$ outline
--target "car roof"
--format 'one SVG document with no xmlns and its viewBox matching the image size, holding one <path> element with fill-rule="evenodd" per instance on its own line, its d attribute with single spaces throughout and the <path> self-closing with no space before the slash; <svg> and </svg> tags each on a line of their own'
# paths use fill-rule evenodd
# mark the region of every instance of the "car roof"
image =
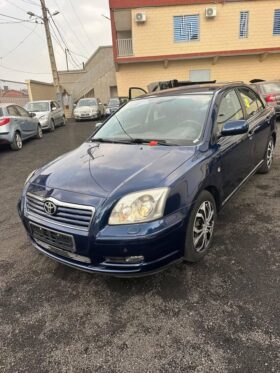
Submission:
<svg viewBox="0 0 280 373">
<path fill-rule="evenodd" d="M 263 81 L 252 83 L 254 85 L 263 85 L 267 84 L 276 83 L 280 84 L 280 80 L 270 80 L 268 81 Z"/>
<path fill-rule="evenodd" d="M 33 100 L 35 101 L 30 101 L 27 103 L 34 103 L 37 102 L 35 103 L 39 102 L 37 103 L 42 102 L 48 102 L 57 101 L 55 100 Z"/>
<path fill-rule="evenodd" d="M 0 103 L 0 107 L 3 108 L 4 106 L 4 108 L 11 105 L 22 106 L 14 103 Z"/>
<path fill-rule="evenodd" d="M 209 94 L 213 94 L 218 91 L 229 88 L 233 88 L 242 86 L 247 87 L 249 87 L 247 85 L 242 82 L 229 82 L 224 83 L 222 82 L 220 83 L 198 84 L 190 85 L 174 88 L 158 91 L 149 93 L 140 97 L 168 96 L 177 95 L 183 95 L 193 93 Z"/>
</svg>

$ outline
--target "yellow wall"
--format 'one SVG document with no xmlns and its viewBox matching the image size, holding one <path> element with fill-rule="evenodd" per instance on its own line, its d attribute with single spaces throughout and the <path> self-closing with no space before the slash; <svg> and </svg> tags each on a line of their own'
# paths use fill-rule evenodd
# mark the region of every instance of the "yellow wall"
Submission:
<svg viewBox="0 0 280 373">
<path fill-rule="evenodd" d="M 148 56 L 203 52 L 227 50 L 263 48 L 280 46 L 280 36 L 272 36 L 273 29 L 274 9 L 280 9 L 280 0 L 266 0 L 264 1 L 240 1 L 232 3 L 216 4 L 214 3 L 195 5 L 160 7 L 137 9 L 132 9 L 132 31 L 134 56 Z M 200 41 L 183 42 L 175 43 L 173 33 L 173 16 L 200 14 Z M 239 33 L 240 11 L 249 11 L 249 37 L 246 39 L 239 39 Z M 215 19 L 205 19 L 205 8 L 211 6 L 216 6 L 218 14 Z M 147 22 L 143 24 L 134 23 L 135 13 L 142 11 L 147 15 Z"/>
<path fill-rule="evenodd" d="M 29 97 L 30 101 L 41 100 L 51 100 L 55 99 L 56 95 L 54 86 L 51 84 L 46 83 L 37 81 L 29 80 L 27 81 L 26 81 L 28 88 Z"/>
<path fill-rule="evenodd" d="M 118 91 L 120 95 L 127 95 L 129 87 L 134 86 L 138 86 L 146 89 L 147 85 L 152 82 L 174 79 L 185 80 L 189 80 L 189 70 L 210 69 L 211 73 L 211 79 L 219 81 L 237 81 L 241 80 L 247 82 L 255 78 L 260 78 L 268 80 L 273 79 L 280 79 L 280 54 L 274 54 L 268 56 L 264 61 L 260 62 L 259 56 L 227 57 L 221 57 L 216 64 L 213 65 L 213 59 L 198 59 L 179 61 L 170 61 L 167 68 L 165 68 L 163 62 L 136 63 L 134 64 L 120 64 L 117 74 Z"/>
</svg>

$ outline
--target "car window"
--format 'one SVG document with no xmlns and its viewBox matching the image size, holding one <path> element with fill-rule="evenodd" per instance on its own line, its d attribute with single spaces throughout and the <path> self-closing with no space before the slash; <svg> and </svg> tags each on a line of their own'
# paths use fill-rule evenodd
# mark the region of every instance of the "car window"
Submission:
<svg viewBox="0 0 280 373">
<path fill-rule="evenodd" d="M 16 106 L 17 111 L 18 111 L 20 116 L 24 117 L 28 117 L 29 115 L 27 111 L 21 107 L 20 106 Z"/>
<path fill-rule="evenodd" d="M 12 116 L 19 116 L 19 115 L 18 111 L 17 111 L 15 106 L 8 106 L 7 109 L 9 115 Z"/>
<path fill-rule="evenodd" d="M 3 116 L 3 111 L 0 107 L 0 117 Z"/>
<path fill-rule="evenodd" d="M 236 93 L 234 90 L 230 91 L 224 95 L 221 101 L 218 113 L 217 122 L 217 133 L 219 134 L 221 131 L 225 123 L 231 121 L 244 119 L 244 116 L 242 108 L 240 102 Z"/>
<path fill-rule="evenodd" d="M 97 106 L 97 103 L 96 99 L 83 99 L 79 100 L 79 101 L 77 105 L 77 107 L 88 106 L 92 107 L 93 106 Z"/>
<path fill-rule="evenodd" d="M 266 83 L 262 84 L 262 89 L 265 94 L 280 94 L 280 82 L 276 82 L 274 83 Z"/>
<path fill-rule="evenodd" d="M 98 138 L 114 140 L 124 140 L 139 139 L 147 141 L 154 140 L 163 140 L 170 144 L 187 145 L 191 145 L 195 144 L 201 139 L 203 132 L 210 104 L 212 100 L 212 94 L 195 94 L 190 94 L 174 96 L 150 97 L 131 101 L 124 106 L 114 115 L 95 133 L 94 137 Z"/>
<path fill-rule="evenodd" d="M 245 107 L 247 114 L 249 117 L 253 115 L 264 108 L 264 107 L 261 101 L 258 97 L 255 92 L 254 93 L 251 89 L 245 88 L 238 88 L 240 95 Z"/>
<path fill-rule="evenodd" d="M 30 112 L 46 112 L 50 110 L 49 107 L 49 102 L 46 102 L 41 101 L 37 102 L 29 102 L 29 103 L 25 105 L 26 110 L 28 110 Z"/>
</svg>

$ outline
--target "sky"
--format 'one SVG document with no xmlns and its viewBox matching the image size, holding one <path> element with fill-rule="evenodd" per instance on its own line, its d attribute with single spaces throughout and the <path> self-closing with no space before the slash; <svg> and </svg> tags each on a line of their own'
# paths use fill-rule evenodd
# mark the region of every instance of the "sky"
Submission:
<svg viewBox="0 0 280 373">
<path fill-rule="evenodd" d="M 35 23 L 33 18 L 33 23 L 19 21 L 5 16 L 13 17 L 23 20 L 31 20 L 26 12 L 30 11 L 41 16 L 40 0 L 0 0 L 0 79 L 18 81 L 23 81 L 31 79 L 47 82 L 51 82 L 52 78 L 45 33 L 44 25 Z M 109 17 L 109 11 L 108 0 L 45 0 L 47 7 L 52 14 L 56 11 L 61 12 L 52 18 L 57 26 L 64 41 L 71 52 L 72 58 L 69 55 L 69 68 L 73 69 L 82 68 L 82 63 L 88 59 L 100 45 L 112 45 L 110 21 L 102 16 L 102 14 Z M 55 26 L 51 22 L 52 26 L 51 31 L 53 35 L 53 42 L 57 66 L 58 70 L 66 70 L 65 46 L 61 39 Z"/>
</svg>

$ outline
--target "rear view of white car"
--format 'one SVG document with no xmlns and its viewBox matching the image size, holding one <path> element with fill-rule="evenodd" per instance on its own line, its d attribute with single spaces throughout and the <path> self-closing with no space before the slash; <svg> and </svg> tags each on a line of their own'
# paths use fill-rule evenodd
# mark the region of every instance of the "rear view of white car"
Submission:
<svg viewBox="0 0 280 373">
<path fill-rule="evenodd" d="M 66 125 L 66 120 L 63 109 L 58 102 L 49 100 L 43 101 L 33 101 L 28 103 L 25 107 L 29 112 L 34 112 L 39 121 L 43 130 L 48 130 L 52 132 L 54 131 L 56 126 L 62 125 Z"/>
<path fill-rule="evenodd" d="M 98 98 L 82 98 L 84 99 L 80 99 L 75 107 L 74 112 L 74 116 L 76 121 L 90 119 L 97 119 L 105 115 L 104 108 L 104 106 Z"/>
</svg>

